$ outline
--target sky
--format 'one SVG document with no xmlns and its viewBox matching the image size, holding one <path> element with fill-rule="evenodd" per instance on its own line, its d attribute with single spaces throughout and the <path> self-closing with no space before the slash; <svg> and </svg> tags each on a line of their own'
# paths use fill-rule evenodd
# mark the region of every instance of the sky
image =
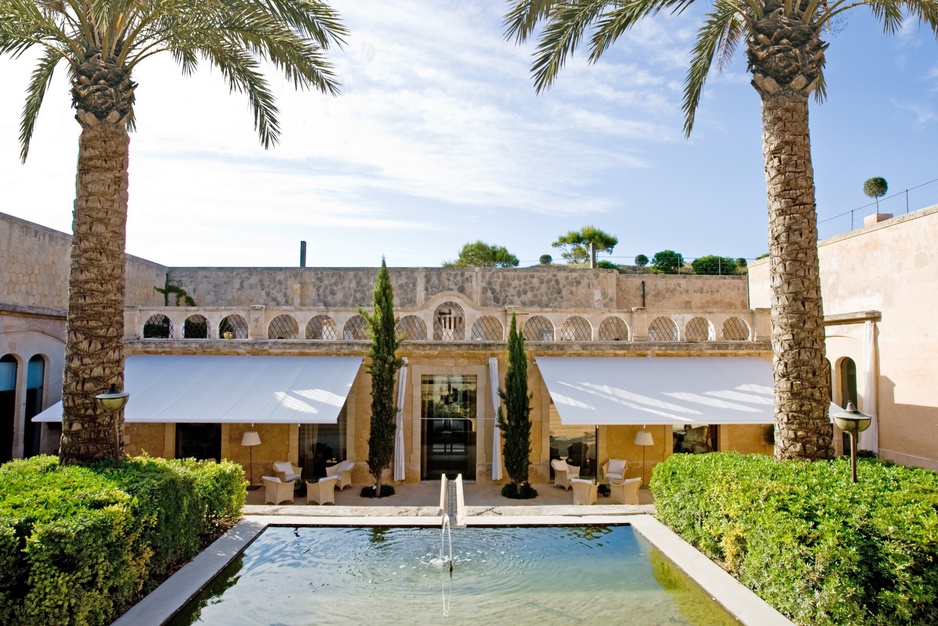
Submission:
<svg viewBox="0 0 938 626">
<path fill-rule="evenodd" d="M 282 137 L 278 147 L 262 149 L 245 95 L 231 93 L 217 72 L 204 63 L 193 77 L 184 77 L 170 58 L 152 57 L 135 70 L 137 131 L 131 134 L 127 253 L 170 266 L 298 266 L 300 241 L 306 240 L 308 266 L 375 267 L 384 255 L 390 267 L 432 267 L 456 258 L 463 244 L 479 240 L 508 248 L 527 267 L 546 254 L 562 260 L 551 243 L 566 232 L 591 224 L 618 237 L 619 243 L 606 259 L 623 264 L 670 248 L 690 259 L 710 254 L 752 259 L 768 251 L 759 97 L 749 83 L 743 52 L 724 72 L 709 75 L 690 139 L 683 136 L 682 89 L 691 48 L 706 4 L 639 24 L 592 66 L 582 52 L 571 57 L 550 90 L 536 95 L 530 75 L 533 43 L 520 46 L 504 38 L 505 1 L 482 0 L 332 0 L 350 33 L 346 46 L 329 54 L 343 85 L 340 97 L 297 91 L 273 71 L 268 76 L 278 99 Z M 888 36 L 861 6 L 826 34 L 828 100 L 810 111 L 820 237 L 846 232 L 875 210 L 862 190 L 864 180 L 879 175 L 890 183 L 881 210 L 899 214 L 911 210 L 938 204 L 938 40 L 914 21 Z M 70 233 L 79 127 L 73 118 L 64 66 L 47 93 L 26 164 L 19 161 L 18 126 L 32 61 L 2 56 L 0 72 L 10 92 L 0 102 L 0 211 Z"/>
</svg>

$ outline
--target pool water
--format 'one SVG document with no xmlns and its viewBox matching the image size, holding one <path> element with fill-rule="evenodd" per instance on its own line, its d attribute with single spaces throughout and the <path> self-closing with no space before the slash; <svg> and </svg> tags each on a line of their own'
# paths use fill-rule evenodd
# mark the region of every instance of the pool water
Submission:
<svg viewBox="0 0 938 626">
<path fill-rule="evenodd" d="M 452 529 L 452 562 L 448 542 L 442 542 L 440 528 L 342 528 L 328 527 L 268 528 L 202 593 L 169 622 L 173 626 L 208 624 L 221 626 L 343 624 L 490 624 L 533 625 L 606 624 L 723 626 L 738 623 L 630 526 L 606 526 L 462 528 Z"/>
</svg>

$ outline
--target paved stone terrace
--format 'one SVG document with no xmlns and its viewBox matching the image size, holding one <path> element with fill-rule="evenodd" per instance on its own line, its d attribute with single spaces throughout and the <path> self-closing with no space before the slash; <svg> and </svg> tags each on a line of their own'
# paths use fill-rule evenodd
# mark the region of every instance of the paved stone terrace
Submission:
<svg viewBox="0 0 938 626">
<path fill-rule="evenodd" d="M 410 483 L 395 486 L 396 495 L 381 499 L 361 498 L 360 493 L 362 485 L 355 485 L 335 493 L 336 505 L 307 505 L 305 496 L 296 496 L 294 504 L 264 505 L 264 488 L 249 491 L 243 513 L 247 516 L 279 515 L 283 516 L 376 517 L 439 517 L 440 482 L 427 481 L 414 484 Z M 539 495 L 530 500 L 511 500 L 500 495 L 501 484 L 464 483 L 464 497 L 468 515 L 477 517 L 506 516 L 597 515 L 655 514 L 653 495 L 649 489 L 640 489 L 640 505 L 613 504 L 608 497 L 599 496 L 596 506 L 573 506 L 573 493 L 547 483 L 533 485 Z"/>
</svg>

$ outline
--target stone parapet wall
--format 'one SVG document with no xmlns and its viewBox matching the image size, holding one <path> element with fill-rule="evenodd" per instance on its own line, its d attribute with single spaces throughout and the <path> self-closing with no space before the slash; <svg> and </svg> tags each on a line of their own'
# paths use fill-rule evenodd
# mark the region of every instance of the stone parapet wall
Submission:
<svg viewBox="0 0 938 626">
<path fill-rule="evenodd" d="M 618 310 L 643 306 L 662 310 L 729 309 L 749 308 L 746 276 L 640 275 L 620 275 L 615 270 L 535 267 L 528 268 L 390 268 L 390 274 L 395 293 L 395 308 L 420 308 L 435 297 L 448 294 L 457 295 L 478 308 L 505 308 L 511 306 L 529 309 L 582 310 Z M 255 305 L 329 308 L 354 308 L 371 305 L 376 268 L 171 268 L 169 274 L 170 280 L 187 291 L 200 306 Z"/>
<path fill-rule="evenodd" d="M 8 215 L 0 213 L 0 302 L 6 304 L 64 310 L 67 306 L 71 239 L 70 235 Z M 126 302 L 130 304 L 156 306 L 163 304 L 163 297 L 152 288 L 165 285 L 167 270 L 165 266 L 128 255 L 126 281 Z"/>
</svg>

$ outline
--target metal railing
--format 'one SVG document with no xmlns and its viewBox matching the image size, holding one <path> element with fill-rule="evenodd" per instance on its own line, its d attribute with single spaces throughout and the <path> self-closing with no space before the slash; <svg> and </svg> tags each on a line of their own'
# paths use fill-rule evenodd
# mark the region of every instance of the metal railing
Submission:
<svg viewBox="0 0 938 626">
<path fill-rule="evenodd" d="M 819 241 L 824 239 L 857 229 L 862 227 L 864 218 L 877 212 L 877 203 L 879 213 L 886 213 L 894 215 L 906 214 L 912 211 L 938 204 L 938 178 L 879 199 L 878 203 L 875 201 L 845 212 L 833 216 L 818 220 L 818 229 Z"/>
</svg>

